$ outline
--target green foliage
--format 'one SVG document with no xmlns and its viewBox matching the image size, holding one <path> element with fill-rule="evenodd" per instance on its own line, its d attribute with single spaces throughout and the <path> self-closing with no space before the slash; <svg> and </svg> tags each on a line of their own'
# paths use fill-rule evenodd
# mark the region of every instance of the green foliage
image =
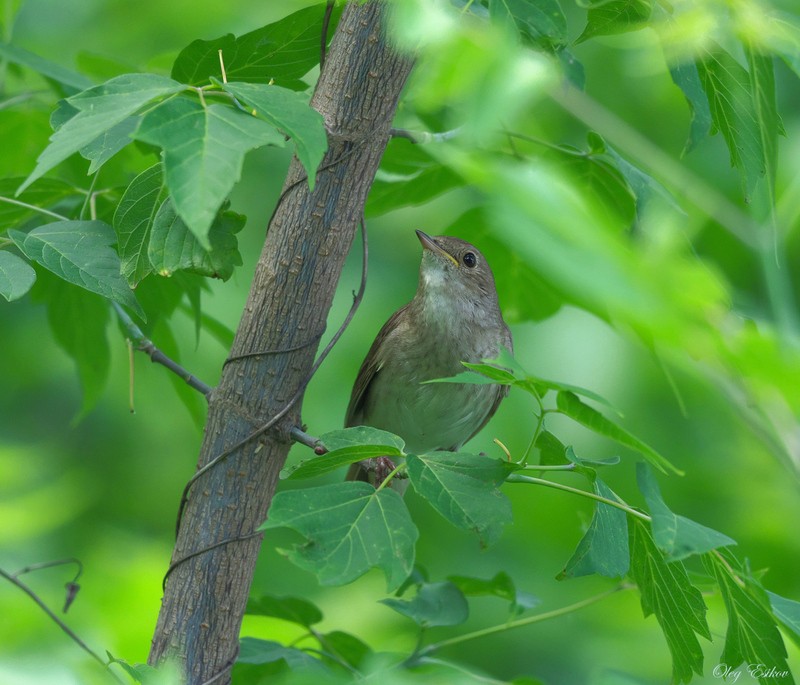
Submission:
<svg viewBox="0 0 800 685">
<path fill-rule="evenodd" d="M 381 217 L 370 258 L 379 264 L 369 288 L 392 288 L 409 224 L 465 238 L 479 247 L 494 269 L 502 310 L 515 329 L 517 356 L 545 376 L 575 378 L 599 392 L 528 372 L 507 353 L 439 382 L 507 385 L 532 408 L 528 420 L 498 416 L 475 453 L 498 434 L 505 458 L 472 453 L 407 454 L 401 437 L 366 427 L 328 431 L 350 380 L 339 377 L 305 401 L 303 418 L 329 452 L 291 464 L 263 527 L 271 536 L 303 536 L 284 556 L 309 574 L 270 574 L 269 587 L 257 581 L 250 614 L 233 682 L 469 682 L 535 682 L 510 670 L 524 663 L 533 674 L 563 673 L 562 682 L 625 683 L 666 680 L 648 643 L 639 660 L 615 636 L 642 620 L 620 605 L 563 629 L 555 621 L 595 600 L 562 601 L 588 581 L 552 582 L 586 577 L 639 593 L 644 614 L 656 616 L 672 660 L 672 683 L 689 682 L 695 675 L 764 664 L 752 677 L 763 683 L 793 683 L 781 631 L 800 645 L 800 603 L 766 589 L 730 549 L 735 534 L 742 555 L 794 569 L 786 525 L 792 500 L 778 489 L 790 476 L 765 477 L 770 454 L 796 465 L 792 432 L 800 406 L 796 306 L 798 196 L 792 159 L 798 121 L 795 102 L 800 63 L 800 17 L 787 3 L 654 3 L 647 0 L 614 0 L 575 6 L 555 0 L 480 0 L 450 3 L 408 0 L 395 3 L 386 33 L 400 49 L 411 48 L 419 63 L 401 100 L 395 125 L 414 132 L 390 141 L 366 205 L 366 217 Z M 4 354 L 9 358 L 6 448 L 11 458 L 41 440 L 43 453 L 71 442 L 58 418 L 62 404 L 73 401 L 43 343 L 28 337 L 27 293 L 45 307 L 52 338 L 75 362 L 83 393 L 79 416 L 91 422 L 112 368 L 109 300 L 147 319 L 144 332 L 174 358 L 187 338 L 204 344 L 206 332 L 229 349 L 245 282 L 234 278 L 238 266 L 253 267 L 267 217 L 247 232 L 240 204 L 278 190 L 284 174 L 262 150 L 256 181 L 240 180 L 246 156 L 259 148 L 291 145 L 312 187 L 328 146 L 322 117 L 307 105 L 322 42 L 323 2 L 242 34 L 190 42 L 163 71 L 143 72 L 133 56 L 78 54 L 78 70 L 35 53 L 6 25 L 21 3 L 8 3 L 0 46 L 0 138 L 4 151 L 0 184 L 0 291 Z M 10 531 L 24 530 L 39 509 L 57 531 L 56 554 L 73 544 L 67 512 L 119 481 L 134 486 L 131 473 L 146 455 L 111 460 L 94 422 L 71 473 L 97 472 L 94 488 L 76 488 L 76 505 L 47 489 L 2 510 Z M 314 601 L 315 585 L 349 584 L 375 567 L 396 595 L 381 602 L 407 617 L 384 632 L 385 607 L 370 613 L 369 582 L 319 599 L 359 615 L 357 629 L 332 630 Z M 377 490 L 363 483 L 305 484 L 305 478 L 339 478 L 347 464 L 387 456 L 398 467 Z M 162 446 L 174 434 L 182 448 L 194 439 L 166 409 L 153 429 L 138 415 L 133 443 Z M 185 463 L 173 478 L 161 458 L 147 472 L 147 501 L 169 500 L 185 481 Z M 576 316 L 595 319 L 628 348 L 618 371 Z M 174 673 L 113 660 L 136 683 L 174 682 Z M 163 569 L 163 539 L 147 577 L 131 544 L 131 574 L 156 589 Z M 170 379 L 199 424 L 206 405 L 178 376 Z M 16 401 L 36 420 L 36 432 L 18 440 Z M 673 507 L 725 521 L 725 534 L 673 512 Z M 541 621 L 553 627 L 515 643 L 510 630 Z M 445 647 L 482 643 L 492 633 L 504 633 L 494 648 L 445 652 Z M 34 411 L 17 367 L 43 386 Z M 144 514 L 138 501 L 115 524 L 125 531 Z M 685 419 L 673 418 L 672 384 L 689 407 Z M 171 505 L 140 526 L 160 530 L 174 512 Z M 630 350 L 658 357 L 658 381 Z M 668 507 L 651 466 L 671 476 Z M 0 449 L 2 480 L 23 482 Z M 583 530 L 576 523 L 576 501 L 593 506 Z M 741 183 L 738 189 L 717 159 L 726 152 Z M 508 606 L 508 620 L 499 624 L 483 606 Z M 724 603 L 729 626 L 724 637 L 713 630 Z M 56 477 L 62 463 L 22 467 Z M 214 374 L 223 358 L 198 343 Z M 640 422 L 623 420 L 614 405 L 631 405 Z M 560 348 L 570 364 L 550 368 L 553 347 Z M 528 589 L 543 597 L 549 611 L 523 616 L 538 603 Z M 593 666 L 598 656 L 636 676 Z M 200 285 L 202 276 L 227 281 L 226 290 Z M 432 579 L 415 568 L 417 558 L 441 574 Z M 113 385 L 114 402 L 123 394 L 121 364 Z M 128 410 L 104 401 L 103 419 Z M 602 643 L 577 631 L 604 628 Z M 407 501 L 397 494 L 407 483 L 416 491 Z M 523 324 L 545 322 L 532 338 Z M 331 16 L 331 33 L 343 6 L 339 2 Z M 797 589 L 778 574 L 787 596 Z M 631 453 L 643 459 L 632 476 Z M 354 343 L 343 358 L 363 354 Z M 95 451 L 105 459 L 83 467 Z M 436 629 L 457 626 L 439 640 Z M 479 557 L 470 550 L 496 544 Z"/>
</svg>

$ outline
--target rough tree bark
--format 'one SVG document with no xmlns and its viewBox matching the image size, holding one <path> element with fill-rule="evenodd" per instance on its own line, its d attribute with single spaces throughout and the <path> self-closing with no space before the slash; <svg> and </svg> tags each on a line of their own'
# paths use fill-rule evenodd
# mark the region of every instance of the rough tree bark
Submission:
<svg viewBox="0 0 800 685">
<path fill-rule="evenodd" d="M 399 95 L 411 68 L 410 59 L 393 52 L 384 39 L 381 19 L 385 9 L 381 2 L 353 3 L 345 7 L 311 103 L 325 118 L 330 148 L 321 165 L 314 191 L 309 191 L 301 165 L 293 159 L 284 187 L 286 194 L 273 216 L 236 337 L 218 387 L 212 392 L 198 469 L 253 432 L 281 409 L 308 378 L 340 273 L 362 215 L 365 200 L 387 142 Z M 300 420 L 300 400 L 276 427 L 243 445 L 218 465 L 201 475 L 190 491 L 172 558 L 175 566 L 168 579 L 148 662 L 155 665 L 165 657 L 178 658 L 190 683 L 229 683 L 229 670 L 238 652 L 238 636 L 262 536 L 248 537 L 264 520 L 290 445 L 288 431 Z"/>
</svg>

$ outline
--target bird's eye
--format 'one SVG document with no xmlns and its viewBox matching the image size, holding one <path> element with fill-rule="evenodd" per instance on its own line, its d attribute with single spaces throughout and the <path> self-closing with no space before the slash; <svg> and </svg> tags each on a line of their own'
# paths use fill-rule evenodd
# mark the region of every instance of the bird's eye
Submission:
<svg viewBox="0 0 800 685">
<path fill-rule="evenodd" d="M 474 268 L 477 263 L 477 259 L 475 253 L 470 251 L 463 254 L 462 261 L 465 266 L 469 268 Z"/>
</svg>

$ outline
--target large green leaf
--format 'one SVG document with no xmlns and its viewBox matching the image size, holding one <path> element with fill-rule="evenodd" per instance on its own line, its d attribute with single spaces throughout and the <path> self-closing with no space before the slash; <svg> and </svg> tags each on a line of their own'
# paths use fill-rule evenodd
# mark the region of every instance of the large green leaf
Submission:
<svg viewBox="0 0 800 685">
<path fill-rule="evenodd" d="M 284 85 L 298 85 L 297 81 L 320 61 L 320 38 L 325 7 L 317 4 L 293 13 L 274 23 L 238 37 L 229 34 L 213 40 L 196 40 L 180 52 L 172 68 L 172 78 L 193 85 L 202 85 L 210 82 L 211 77 L 222 79 L 222 72 L 220 64 L 220 50 L 228 80 L 267 84 L 274 80 Z M 329 32 L 335 27 L 342 9 L 340 5 L 335 7 L 331 17 Z"/>
<path fill-rule="evenodd" d="M 762 129 L 775 121 L 762 121 L 756 103 L 750 74 L 739 64 L 733 56 L 721 47 L 711 42 L 696 63 L 701 82 L 708 100 L 715 130 L 721 133 L 727 145 L 731 163 L 740 172 L 745 198 L 750 199 L 757 183 L 766 173 L 768 151 L 765 147 L 766 134 Z M 761 77 L 762 88 L 766 87 L 763 82 L 766 77 L 763 73 Z M 761 95 L 766 97 L 766 92 L 762 90 Z"/>
<path fill-rule="evenodd" d="M 91 175 L 104 165 L 111 158 L 134 140 L 130 137 L 138 126 L 139 118 L 131 115 L 110 129 L 106 131 L 80 150 L 80 155 L 91 162 L 87 173 Z"/>
<path fill-rule="evenodd" d="M 349 482 L 313 488 L 280 492 L 274 497 L 267 521 L 261 526 L 261 530 L 282 527 L 292 528 L 308 538 L 308 542 L 287 551 L 288 558 L 297 565 L 316 574 L 323 585 L 338 585 L 350 582 L 374 567 L 380 567 L 386 575 L 388 591 L 394 590 L 407 578 L 413 566 L 415 544 L 418 532 L 400 495 L 390 489 L 377 490 L 371 485 L 361 482 Z"/>
<path fill-rule="evenodd" d="M 645 617 L 654 614 L 664 633 L 672 658 L 672 683 L 689 683 L 694 672 L 702 676 L 703 666 L 703 652 L 696 635 L 711 639 L 705 616 L 707 610 L 700 591 L 692 585 L 681 561 L 667 563 L 656 546 L 645 524 L 637 519 L 629 519 L 631 558 L 630 575 L 639 587 L 642 609 Z"/>
<path fill-rule="evenodd" d="M 613 578 L 624 576 L 629 570 L 630 562 L 627 514 L 620 509 L 598 501 L 590 525 L 564 569 L 557 576 L 558 580 L 593 574 L 597 574 Z M 611 500 L 616 500 L 616 494 L 598 478 L 594 479 L 594 490 L 596 494 Z"/>
<path fill-rule="evenodd" d="M 671 471 L 677 474 L 683 474 L 674 465 L 641 440 L 584 403 L 573 392 L 560 391 L 557 396 L 557 406 L 558 410 L 594 432 L 612 439 L 621 444 L 638 451 L 649 462 L 665 473 Z"/>
<path fill-rule="evenodd" d="M 151 228 L 161 201 L 163 186 L 163 168 L 161 163 L 157 163 L 136 176 L 127 187 L 117 207 L 113 220 L 114 228 L 117 234 L 122 273 L 133 288 L 153 270 L 148 256 Z"/>
<path fill-rule="evenodd" d="M 512 20 L 523 37 L 529 42 L 536 46 L 547 49 L 555 49 L 567 43 L 567 25 L 566 18 L 557 0 L 489 0 L 489 11 L 493 20 Z"/>
<path fill-rule="evenodd" d="M 769 612 L 769 601 L 763 590 L 744 575 L 736 576 L 730 559 L 724 562 L 718 557 L 708 555 L 705 559 L 707 566 L 718 582 L 728 615 L 728 627 L 720 662 L 733 669 L 744 663 L 762 685 L 793 685 L 794 681 L 786 660 L 787 653 L 774 619 Z"/>
<path fill-rule="evenodd" d="M 18 256 L 2 249 L 0 253 L 0 293 L 8 302 L 18 299 L 27 293 L 33 285 L 36 279 L 36 273 L 30 265 Z"/>
<path fill-rule="evenodd" d="M 589 7 L 587 18 L 587 25 L 575 43 L 579 43 L 595 36 L 618 34 L 643 28 L 650 17 L 653 7 L 653 0 L 611 0 L 593 3 Z"/>
<path fill-rule="evenodd" d="M 26 234 L 9 230 L 9 235 L 24 254 L 65 280 L 126 306 L 143 318 L 144 313 L 127 283 L 120 272 L 120 260 L 115 250 L 111 246 L 117 241 L 112 226 L 100 221 L 59 221 L 36 228 Z"/>
<path fill-rule="evenodd" d="M 126 74 L 112 79 L 104 84 L 93 87 L 69 98 L 67 103 L 78 112 L 61 125 L 50 138 L 50 143 L 38 158 L 36 167 L 20 187 L 19 193 L 49 170 L 102 135 L 122 122 L 152 100 L 184 89 L 183 85 L 171 79 L 153 74 Z"/>
<path fill-rule="evenodd" d="M 653 536 L 657 546 L 662 550 L 669 560 L 683 559 L 694 554 L 702 554 L 715 548 L 737 544 L 734 540 L 721 533 L 682 516 L 674 514 L 663 501 L 654 473 L 646 464 L 639 462 L 637 466 L 637 480 L 639 488 L 644 496 L 651 514 Z"/>
<path fill-rule="evenodd" d="M 186 225 L 176 212 L 171 198 L 167 198 L 160 206 L 153 220 L 151 235 L 147 255 L 154 270 L 162 276 L 170 276 L 177 271 L 181 270 L 227 281 L 233 273 L 235 267 L 242 265 L 242 259 L 238 249 L 237 233 L 241 231 L 245 224 L 245 217 L 230 211 L 221 211 L 215 217 L 208 234 L 209 250 L 204 249 L 197 238 L 191 233 Z"/>
<path fill-rule="evenodd" d="M 800 602 L 794 601 L 771 592 L 766 593 L 775 616 L 786 628 L 789 632 L 794 642 L 800 646 Z"/>
<path fill-rule="evenodd" d="M 429 454 L 407 456 L 407 465 L 409 477 L 416 491 L 424 498 L 444 517 L 459 528 L 476 532 L 485 546 L 493 542 L 501 535 L 503 526 L 513 521 L 510 502 L 498 488 L 509 472 L 509 466 L 503 461 L 466 453 L 434 452 Z"/>
<path fill-rule="evenodd" d="M 316 171 L 328 147 L 327 136 L 322 115 L 309 106 L 307 96 L 273 85 L 228 82 L 220 85 L 228 92 L 253 109 L 252 114 L 287 134 L 294 143 L 298 159 L 303 165 L 308 176 L 309 186 L 313 189 L 315 183 Z"/>
<path fill-rule="evenodd" d="M 381 603 L 410 618 L 422 627 L 445 626 L 457 625 L 464 622 L 468 618 L 469 610 L 465 597 L 458 587 L 453 582 L 446 581 L 434 583 L 424 583 L 418 587 L 417 594 L 411 599 L 389 598 L 381 600 Z"/>
<path fill-rule="evenodd" d="M 164 151 L 164 162 L 166 183 L 178 214 L 205 249 L 210 249 L 209 230 L 222 204 L 239 178 L 246 152 L 267 144 L 284 146 L 284 138 L 276 129 L 264 121 L 243 112 L 221 104 L 206 106 L 186 98 L 179 98 L 166 101 L 146 114 L 134 135 L 138 140 L 160 146 Z"/>
</svg>

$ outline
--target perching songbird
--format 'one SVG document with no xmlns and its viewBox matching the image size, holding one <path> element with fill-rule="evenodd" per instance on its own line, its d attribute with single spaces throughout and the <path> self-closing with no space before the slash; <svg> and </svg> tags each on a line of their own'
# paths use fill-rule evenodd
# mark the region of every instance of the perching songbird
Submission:
<svg viewBox="0 0 800 685">
<path fill-rule="evenodd" d="M 412 301 L 393 314 L 380 330 L 358 372 L 345 418 L 345 427 L 364 425 L 392 432 L 405 440 L 407 452 L 419 454 L 437 450 L 457 451 L 489 421 L 508 392 L 508 386 L 423 382 L 428 380 L 453 376 L 465 370 L 461 362 L 476 362 L 497 357 L 503 347 L 512 350 L 512 337 L 500 311 L 493 274 L 483 255 L 472 245 L 458 238 L 445 236 L 433 237 L 416 230 L 423 249 L 418 288 Z M 352 464 L 346 478 L 380 484 L 394 466 L 388 459 L 378 458 Z"/>
</svg>

